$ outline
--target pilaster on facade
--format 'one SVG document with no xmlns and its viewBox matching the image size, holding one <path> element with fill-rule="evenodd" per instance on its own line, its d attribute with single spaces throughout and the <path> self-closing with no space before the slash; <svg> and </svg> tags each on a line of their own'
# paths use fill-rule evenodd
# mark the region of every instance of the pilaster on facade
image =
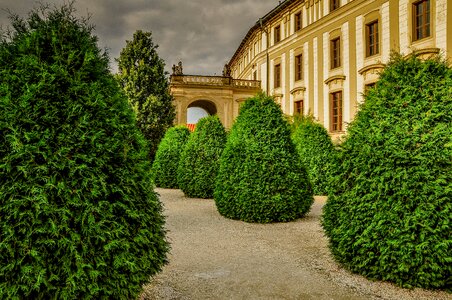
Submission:
<svg viewBox="0 0 452 300">
<path fill-rule="evenodd" d="M 436 47 L 441 49 L 442 51 L 446 51 L 447 49 L 447 10 L 452 8 L 448 7 L 448 3 L 447 0 L 436 0 L 436 35 Z M 452 4 L 449 0 L 449 4 L 450 6 Z"/>
<path fill-rule="evenodd" d="M 346 129 L 347 125 L 351 120 L 351 102 L 353 99 L 351 98 L 350 89 L 351 80 L 350 79 L 350 58 L 349 35 L 349 22 L 345 22 L 342 26 L 341 30 L 343 39 L 343 60 L 344 75 L 346 79 L 344 83 L 343 90 L 344 95 L 343 100 L 343 124 L 344 122 L 343 128 Z"/>
<path fill-rule="evenodd" d="M 400 45 L 400 52 L 404 54 L 408 54 L 409 52 L 409 38 L 408 17 L 408 0 L 399 0 L 399 23 Z"/>
<path fill-rule="evenodd" d="M 286 71 L 285 73 L 286 67 L 286 55 L 284 52 L 281 56 L 281 84 L 282 94 L 281 101 L 282 109 L 283 113 L 286 113 L 286 102 L 287 100 L 285 88 L 286 88 Z"/>
<path fill-rule="evenodd" d="M 329 52 L 330 54 L 329 45 L 329 34 L 330 33 L 327 32 L 323 33 L 323 55 L 324 59 L 323 64 L 323 78 L 322 82 L 326 82 L 329 76 Z M 323 121 L 324 127 L 328 129 L 330 128 L 329 115 L 329 111 L 330 107 L 329 102 L 329 87 L 327 84 L 323 84 L 323 92 L 324 96 L 323 103 Z"/>
<path fill-rule="evenodd" d="M 326 16 L 328 15 L 329 11 L 329 0 L 324 0 L 323 5 L 323 15 Z"/>
<path fill-rule="evenodd" d="M 389 60 L 391 48 L 390 50 L 390 31 L 389 6 L 389 2 L 384 2 L 381 8 L 381 13 L 382 27 L 381 25 L 382 31 L 381 47 L 382 57 L 382 62 L 385 63 Z"/>
<path fill-rule="evenodd" d="M 269 87 L 267 79 L 267 64 L 266 62 L 261 65 L 261 82 L 262 90 L 266 92 L 269 91 Z"/>
<path fill-rule="evenodd" d="M 304 28 L 308 26 L 307 11 L 306 6 L 303 6 L 302 11 L 302 27 Z"/>
<path fill-rule="evenodd" d="M 318 119 L 319 113 L 319 103 L 320 99 L 318 97 L 318 72 L 314 72 L 313 84 L 313 88 L 314 108 L 314 117 Z M 313 41 L 313 56 L 314 70 L 318 70 L 318 38 L 314 36 Z"/>
<path fill-rule="evenodd" d="M 303 55 L 305 58 L 303 62 L 304 71 L 304 75 L 305 87 L 309 87 L 309 77 L 312 71 L 309 66 L 309 61 L 310 63 L 309 56 L 309 44 L 310 43 L 306 42 L 303 45 Z M 306 103 L 304 109 L 304 113 L 307 114 L 311 110 L 310 101 L 310 93 L 309 89 L 306 88 L 305 92 L 304 93 L 304 102 Z"/>
<path fill-rule="evenodd" d="M 295 77 L 294 54 L 294 49 L 291 49 L 289 52 L 289 89 L 291 92 L 294 88 Z M 289 93 L 289 114 L 292 115 L 294 114 L 294 97 L 292 93 Z"/>
<path fill-rule="evenodd" d="M 356 62 L 357 70 L 361 70 L 364 66 L 364 45 L 362 37 L 363 33 L 363 27 L 364 17 L 360 14 L 356 19 Z M 364 88 L 364 80 L 362 75 L 358 73 L 357 76 L 357 102 L 361 104 L 364 100 L 363 96 Z"/>
</svg>

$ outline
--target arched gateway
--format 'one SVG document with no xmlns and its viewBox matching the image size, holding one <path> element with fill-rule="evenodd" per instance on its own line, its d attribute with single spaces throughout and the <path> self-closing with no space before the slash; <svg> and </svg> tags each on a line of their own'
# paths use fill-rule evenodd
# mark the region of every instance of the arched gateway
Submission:
<svg viewBox="0 0 452 300">
<path fill-rule="evenodd" d="M 255 95 L 261 90 L 260 85 L 260 81 L 252 80 L 237 80 L 227 76 L 205 76 L 173 74 L 170 79 L 170 89 L 174 99 L 177 114 L 176 119 L 176 124 L 187 124 L 187 112 L 190 107 L 198 107 L 204 109 L 208 114 L 212 115 L 217 114 L 225 127 L 230 128 L 235 118 L 238 114 L 240 103 L 246 99 Z"/>
</svg>

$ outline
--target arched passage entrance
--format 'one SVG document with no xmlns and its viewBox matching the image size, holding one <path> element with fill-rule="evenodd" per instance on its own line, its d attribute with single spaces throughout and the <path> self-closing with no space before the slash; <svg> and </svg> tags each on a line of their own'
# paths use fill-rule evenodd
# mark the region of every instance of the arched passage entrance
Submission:
<svg viewBox="0 0 452 300">
<path fill-rule="evenodd" d="M 195 124 L 202 118 L 209 115 L 213 115 L 217 114 L 217 109 L 215 103 L 212 102 L 208 100 L 196 100 L 188 105 L 187 110 L 187 124 Z"/>
</svg>

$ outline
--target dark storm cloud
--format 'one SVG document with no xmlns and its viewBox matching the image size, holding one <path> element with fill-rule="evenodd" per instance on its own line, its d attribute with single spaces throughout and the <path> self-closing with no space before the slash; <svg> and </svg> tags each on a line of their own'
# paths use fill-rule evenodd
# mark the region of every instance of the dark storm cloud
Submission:
<svg viewBox="0 0 452 300">
<path fill-rule="evenodd" d="M 223 66 L 231 57 L 250 27 L 261 17 L 278 5 L 278 1 L 274 0 L 133 0 L 126 1 L 100 0 L 78 0 L 75 4 L 78 15 L 84 16 L 91 15 L 91 21 L 95 26 L 95 32 L 99 39 L 100 46 L 108 49 L 112 62 L 112 69 L 116 71 L 116 64 L 112 59 L 118 57 L 121 50 L 125 45 L 125 40 L 131 40 L 134 32 L 139 29 L 146 31 L 152 31 L 154 43 L 159 44 L 158 53 L 165 60 L 168 72 L 172 64 L 182 60 L 184 65 L 184 74 L 221 74 Z M 37 5 L 35 1 L 2 0 L 1 8 L 10 10 L 24 16 L 32 7 Z M 4 27 L 9 24 L 6 11 L 0 11 L 0 24 Z M 64 2 L 56 0 L 48 0 L 47 3 L 56 4 Z"/>
</svg>

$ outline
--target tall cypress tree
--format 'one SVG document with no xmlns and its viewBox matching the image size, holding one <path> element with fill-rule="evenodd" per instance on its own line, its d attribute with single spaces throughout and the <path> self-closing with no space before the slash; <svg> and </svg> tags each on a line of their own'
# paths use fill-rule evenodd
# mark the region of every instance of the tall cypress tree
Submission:
<svg viewBox="0 0 452 300">
<path fill-rule="evenodd" d="M 158 45 L 154 44 L 152 38 L 152 33 L 139 30 L 134 33 L 132 41 L 126 41 L 126 47 L 122 49 L 119 59 L 117 59 L 119 72 L 117 77 L 121 86 L 128 97 L 129 101 L 137 116 L 137 122 L 138 126 L 148 141 L 150 149 L 149 154 L 151 159 L 154 159 L 157 148 L 167 129 L 172 126 L 175 115 L 175 109 L 172 102 L 174 100 L 169 92 L 169 84 L 167 78 L 167 74 L 164 70 L 165 64 L 163 60 L 158 55 L 157 51 Z"/>
<path fill-rule="evenodd" d="M 135 299 L 149 277 L 159 271 L 166 260 L 167 247 L 161 205 L 153 189 L 146 141 L 136 125 L 133 113 L 117 83 L 108 68 L 108 56 L 99 50 L 96 37 L 92 35 L 92 26 L 74 16 L 71 4 L 52 10 L 33 11 L 27 19 L 13 18 L 11 36 L 0 43 L 0 299 Z"/>
</svg>

